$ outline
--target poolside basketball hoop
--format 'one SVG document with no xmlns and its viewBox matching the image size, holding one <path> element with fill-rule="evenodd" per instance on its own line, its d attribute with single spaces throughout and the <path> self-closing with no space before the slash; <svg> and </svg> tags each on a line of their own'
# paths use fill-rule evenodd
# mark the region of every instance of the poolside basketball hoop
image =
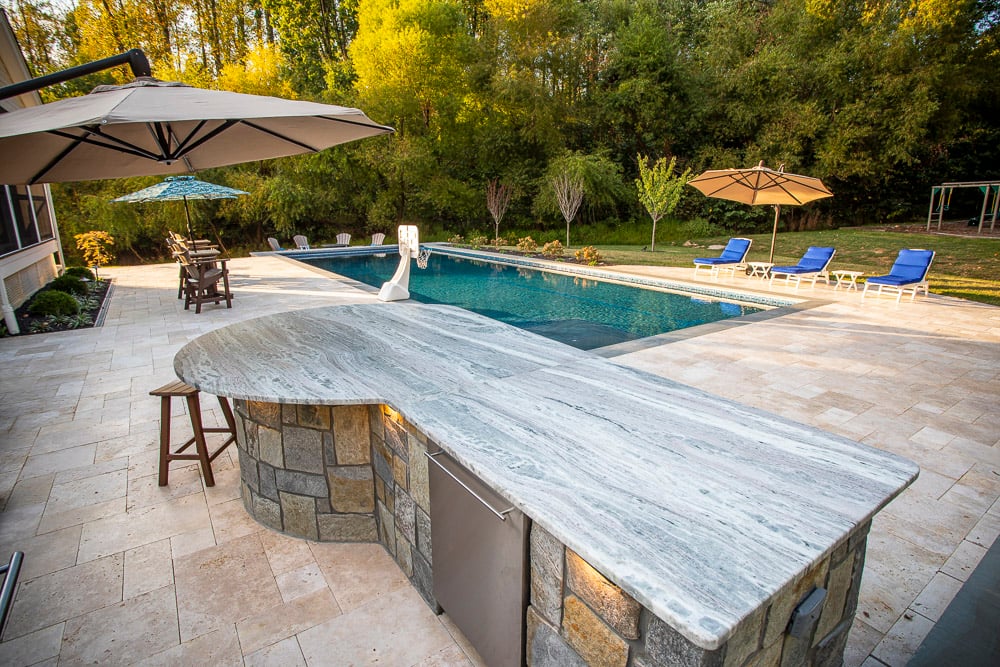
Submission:
<svg viewBox="0 0 1000 667">
<path fill-rule="evenodd" d="M 391 280 L 383 284 L 377 298 L 382 301 L 389 301 L 404 300 L 409 298 L 408 284 L 409 280 L 411 258 L 416 258 L 420 261 L 419 233 L 417 227 L 412 225 L 400 225 L 398 229 L 398 243 L 399 253 L 401 257 L 399 265 Z"/>
<path fill-rule="evenodd" d="M 418 257 L 417 255 L 416 263 L 419 269 L 426 269 L 431 252 L 428 248 L 424 248 L 420 250 Z"/>
</svg>

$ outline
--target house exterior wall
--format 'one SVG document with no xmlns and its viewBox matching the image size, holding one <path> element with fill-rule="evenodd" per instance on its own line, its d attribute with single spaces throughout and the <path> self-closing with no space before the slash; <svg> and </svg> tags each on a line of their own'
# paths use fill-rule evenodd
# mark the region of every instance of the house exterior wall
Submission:
<svg viewBox="0 0 1000 667">
<path fill-rule="evenodd" d="M 0 185 L 0 279 L 2 286 L 0 293 L 0 307 L 6 327 L 12 333 L 18 333 L 19 329 L 14 311 L 35 292 L 57 276 L 63 263 L 62 252 L 49 185 L 22 186 Z M 0 87 L 32 78 L 5 13 L 0 9 Z M 42 104 L 37 91 L 0 101 L 0 112 Z"/>
</svg>

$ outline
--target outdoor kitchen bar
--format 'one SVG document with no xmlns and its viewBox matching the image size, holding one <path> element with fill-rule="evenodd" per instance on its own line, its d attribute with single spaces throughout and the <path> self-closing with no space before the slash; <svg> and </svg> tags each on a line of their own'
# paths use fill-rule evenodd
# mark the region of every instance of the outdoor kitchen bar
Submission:
<svg viewBox="0 0 1000 667">
<path fill-rule="evenodd" d="M 313 541 L 381 541 L 434 610 L 445 609 L 490 665 L 840 665 L 857 602 L 871 517 L 916 478 L 918 468 L 905 459 L 693 389 L 456 308 L 398 303 L 327 307 L 263 317 L 213 331 L 188 344 L 174 358 L 177 376 L 203 391 L 235 398 L 243 504 L 261 524 Z"/>
</svg>

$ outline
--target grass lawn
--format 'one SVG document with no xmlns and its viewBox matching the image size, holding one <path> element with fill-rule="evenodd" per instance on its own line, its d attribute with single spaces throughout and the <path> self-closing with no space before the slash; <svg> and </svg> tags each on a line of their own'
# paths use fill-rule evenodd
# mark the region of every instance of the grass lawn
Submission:
<svg viewBox="0 0 1000 667">
<path fill-rule="evenodd" d="M 929 275 L 930 287 L 932 292 L 1000 306 L 1000 239 L 977 238 L 882 231 L 869 228 L 843 228 L 845 229 L 810 232 L 778 233 L 774 260 L 776 264 L 795 264 L 809 246 L 834 246 L 837 250 L 831 268 L 863 271 L 868 275 L 880 275 L 888 272 L 900 248 L 931 248 L 937 253 Z M 692 266 L 692 259 L 701 256 L 717 256 L 720 251 L 709 251 L 705 246 L 712 244 L 725 244 L 729 237 L 697 240 L 701 247 L 685 247 L 678 245 L 659 245 L 655 252 L 641 251 L 641 246 L 597 245 L 607 264 L 678 266 Z M 767 261 L 771 234 L 748 235 L 753 241 L 748 261 Z"/>
</svg>

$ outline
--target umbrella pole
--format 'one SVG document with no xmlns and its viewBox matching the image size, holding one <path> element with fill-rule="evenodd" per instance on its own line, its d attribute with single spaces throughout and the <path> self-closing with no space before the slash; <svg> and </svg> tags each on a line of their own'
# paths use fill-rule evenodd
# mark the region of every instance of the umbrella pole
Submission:
<svg viewBox="0 0 1000 667">
<path fill-rule="evenodd" d="M 773 263 L 774 251 L 775 244 L 779 218 L 780 214 L 780 205 L 775 205 L 775 215 L 771 243 L 770 252 L 769 256 L 768 263 Z"/>
<path fill-rule="evenodd" d="M 194 239 L 192 228 L 191 219 L 187 197 L 184 195 L 183 200 L 185 209 L 188 235 L 189 240 L 193 243 Z"/>
</svg>

